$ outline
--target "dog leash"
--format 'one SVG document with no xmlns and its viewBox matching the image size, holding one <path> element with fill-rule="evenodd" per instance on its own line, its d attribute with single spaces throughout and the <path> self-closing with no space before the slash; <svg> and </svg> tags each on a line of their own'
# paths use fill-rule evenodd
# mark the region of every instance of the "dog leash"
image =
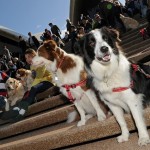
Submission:
<svg viewBox="0 0 150 150">
<path fill-rule="evenodd" d="M 71 84 L 71 85 L 66 84 L 61 87 L 64 87 L 66 90 L 67 94 L 70 101 L 71 102 L 73 102 L 77 99 L 73 98 L 73 97 L 71 93 L 70 89 L 73 89 L 77 87 L 77 86 L 81 86 L 85 84 L 87 80 L 85 80 L 87 79 L 83 80 L 75 84 Z M 83 95 L 79 98 L 81 99 Z"/>
<path fill-rule="evenodd" d="M 148 78 L 150 78 L 150 75 L 145 72 L 141 67 L 140 69 L 140 66 L 136 64 L 132 64 L 132 66 L 134 70 L 133 74 L 134 73 L 135 76 L 135 72 L 139 71 L 140 72 L 146 76 Z"/>
</svg>

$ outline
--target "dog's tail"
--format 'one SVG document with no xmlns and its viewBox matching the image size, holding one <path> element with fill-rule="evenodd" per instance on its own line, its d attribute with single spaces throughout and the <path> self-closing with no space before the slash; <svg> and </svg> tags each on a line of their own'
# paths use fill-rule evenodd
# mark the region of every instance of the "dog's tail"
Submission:
<svg viewBox="0 0 150 150">
<path fill-rule="evenodd" d="M 67 121 L 65 122 L 70 123 L 74 121 L 75 121 L 78 115 L 78 112 L 75 110 L 73 111 L 68 114 Z"/>
</svg>

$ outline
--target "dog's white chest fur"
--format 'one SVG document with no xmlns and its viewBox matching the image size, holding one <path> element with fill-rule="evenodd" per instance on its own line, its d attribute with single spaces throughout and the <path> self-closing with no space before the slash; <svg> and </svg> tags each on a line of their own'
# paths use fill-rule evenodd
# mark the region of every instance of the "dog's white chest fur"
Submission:
<svg viewBox="0 0 150 150">
<path fill-rule="evenodd" d="M 127 98 L 123 96 L 125 92 L 127 95 L 127 93 L 130 94 L 130 89 L 120 92 L 113 92 L 113 88 L 129 87 L 131 83 L 130 76 L 130 71 L 129 73 L 130 65 L 129 63 L 124 56 L 120 54 L 120 60 L 119 63 L 117 59 L 117 61 L 115 61 L 108 66 L 102 66 L 102 67 L 99 72 L 98 69 L 92 67 L 92 71 L 93 71 L 96 78 L 94 78 L 93 82 L 95 87 L 100 91 L 102 99 L 106 102 L 108 101 L 114 104 L 116 104 L 123 108 L 127 111 L 129 111 L 128 107 L 127 106 L 124 102 L 126 99 Z M 96 64 L 94 61 L 93 66 Z"/>
</svg>

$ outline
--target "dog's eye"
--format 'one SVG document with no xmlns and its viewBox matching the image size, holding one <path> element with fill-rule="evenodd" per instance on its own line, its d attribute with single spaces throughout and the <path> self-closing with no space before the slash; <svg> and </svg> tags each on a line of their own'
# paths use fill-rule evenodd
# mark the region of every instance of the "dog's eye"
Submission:
<svg viewBox="0 0 150 150">
<path fill-rule="evenodd" d="M 104 41 L 108 41 L 108 37 L 104 35 L 103 34 L 102 38 Z"/>
<path fill-rule="evenodd" d="M 89 42 L 90 47 L 91 46 L 94 46 L 95 44 L 95 39 L 93 38 L 91 38 Z"/>
<path fill-rule="evenodd" d="M 95 44 L 95 42 L 91 42 L 93 41 L 89 42 L 90 47 L 91 46 L 94 46 Z"/>
</svg>

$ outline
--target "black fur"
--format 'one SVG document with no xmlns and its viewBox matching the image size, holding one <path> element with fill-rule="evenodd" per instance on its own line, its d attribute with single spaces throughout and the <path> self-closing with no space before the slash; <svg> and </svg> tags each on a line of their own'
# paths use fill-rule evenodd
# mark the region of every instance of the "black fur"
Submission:
<svg viewBox="0 0 150 150">
<path fill-rule="evenodd" d="M 89 34 L 85 34 L 87 35 L 83 37 L 79 42 L 79 46 L 80 52 L 84 59 L 84 61 L 86 65 L 86 67 L 89 67 L 90 63 L 91 64 L 95 57 L 94 50 L 95 44 L 96 42 L 94 37 L 91 33 L 87 33 Z"/>
<path fill-rule="evenodd" d="M 144 94 L 144 100 L 143 102 L 144 106 L 149 104 L 150 102 L 150 78 L 146 77 L 146 75 L 145 75 L 139 71 L 135 71 L 133 67 L 131 65 L 131 78 L 133 81 L 133 86 L 132 90 L 137 94 L 141 93 Z M 150 75 L 150 66 L 141 64 L 137 64 L 139 65 L 141 69 L 143 69 L 145 73 Z"/>
<path fill-rule="evenodd" d="M 144 98 L 144 102 L 143 100 L 144 105 L 146 105 L 150 103 L 150 78 L 147 78 L 145 75 L 138 71 L 134 72 L 134 70 L 132 66 L 131 67 L 130 71 L 131 73 L 131 81 L 132 79 L 134 84 L 132 90 L 137 94 L 141 93 L 145 95 Z M 94 47 L 95 49 L 96 40 L 93 35 L 91 31 L 90 33 L 85 35 L 82 39 L 79 44 L 80 44 L 80 51 L 84 59 L 85 65 L 89 70 L 91 70 L 90 65 L 95 58 Z M 113 49 L 114 54 L 118 55 L 119 53 L 120 47 L 117 46 L 118 36 L 119 36 L 116 30 L 104 27 L 99 30 L 99 31 L 101 30 L 103 40 L 107 41 L 107 42 Z M 140 64 L 139 66 L 148 74 L 150 74 L 150 66 L 145 66 L 147 65 Z M 88 85 L 92 85 L 92 78 L 89 78 L 89 82 Z"/>
<path fill-rule="evenodd" d="M 79 48 L 81 55 L 84 59 L 84 60 L 86 67 L 90 69 L 90 65 L 95 58 L 94 47 L 95 49 L 96 40 L 91 31 L 90 33 L 86 34 L 79 42 Z M 100 30 L 99 28 L 99 32 L 102 32 L 103 36 L 102 35 L 103 40 L 105 40 L 113 49 L 114 54 L 118 55 L 119 53 L 118 48 L 116 44 L 116 41 L 119 41 L 119 33 L 115 30 L 111 28 L 103 27 Z M 98 30 L 97 28 L 96 30 Z"/>
</svg>

